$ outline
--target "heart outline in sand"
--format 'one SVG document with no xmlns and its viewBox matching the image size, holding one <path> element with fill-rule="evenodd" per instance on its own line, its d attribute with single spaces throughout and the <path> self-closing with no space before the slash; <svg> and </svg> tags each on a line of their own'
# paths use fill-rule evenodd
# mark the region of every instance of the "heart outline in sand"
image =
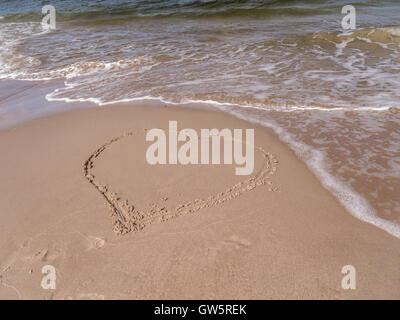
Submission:
<svg viewBox="0 0 400 320">
<path fill-rule="evenodd" d="M 110 190 L 110 187 L 100 182 L 93 173 L 96 159 L 113 144 L 127 137 L 133 136 L 136 132 L 129 132 L 120 136 L 113 138 L 96 149 L 84 163 L 83 168 L 84 174 L 86 178 L 100 193 L 106 201 L 112 211 L 113 223 L 113 230 L 118 235 L 122 235 L 141 230 L 158 219 L 162 222 L 175 218 L 184 214 L 189 214 L 197 212 L 205 208 L 213 207 L 238 197 L 244 193 L 266 184 L 270 176 L 276 172 L 278 162 L 274 156 L 260 147 L 256 148 L 256 151 L 261 152 L 264 162 L 260 170 L 249 178 L 232 186 L 224 191 L 211 195 L 204 199 L 197 199 L 177 206 L 173 209 L 153 207 L 145 211 L 136 209 L 127 199 L 123 199 L 116 193 Z M 277 191 L 277 188 L 270 187 L 268 191 Z M 268 181 L 269 185 L 273 183 Z"/>
</svg>

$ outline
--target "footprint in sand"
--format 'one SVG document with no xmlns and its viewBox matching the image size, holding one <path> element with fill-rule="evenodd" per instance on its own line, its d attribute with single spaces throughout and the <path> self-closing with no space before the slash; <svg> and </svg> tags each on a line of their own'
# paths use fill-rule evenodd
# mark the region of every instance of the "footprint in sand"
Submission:
<svg viewBox="0 0 400 320">
<path fill-rule="evenodd" d="M 105 240 L 101 238 L 89 235 L 88 237 L 87 235 L 87 239 L 89 242 L 89 246 L 87 250 L 98 249 L 102 248 L 105 244 Z"/>
</svg>

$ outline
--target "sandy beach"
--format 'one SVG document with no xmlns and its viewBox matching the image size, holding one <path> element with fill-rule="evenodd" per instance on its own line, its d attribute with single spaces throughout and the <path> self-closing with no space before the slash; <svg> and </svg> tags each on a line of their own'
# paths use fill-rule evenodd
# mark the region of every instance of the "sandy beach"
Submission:
<svg viewBox="0 0 400 320">
<path fill-rule="evenodd" d="M 120 104 L 103 107 L 84 108 L 38 118 L 0 131 L 0 245 L 0 299 L 311 299 L 400 299 L 400 240 L 382 230 L 355 218 L 328 192 L 292 151 L 267 129 L 220 112 L 198 109 Z M 253 176 L 238 176 L 234 174 L 234 165 L 149 165 L 146 161 L 146 131 L 155 128 L 167 128 L 169 120 L 176 120 L 181 128 L 255 129 L 255 168 Z M 53 265 L 57 272 L 57 289 L 44 291 L 40 284 L 43 277 L 41 270 L 44 265 Z M 343 265 L 353 265 L 357 272 L 357 289 L 344 291 L 341 286 Z"/>
</svg>

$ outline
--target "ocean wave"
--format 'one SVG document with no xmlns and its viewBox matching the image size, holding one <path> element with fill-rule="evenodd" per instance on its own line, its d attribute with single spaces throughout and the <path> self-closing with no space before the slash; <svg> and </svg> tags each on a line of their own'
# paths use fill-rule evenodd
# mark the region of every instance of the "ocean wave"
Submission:
<svg viewBox="0 0 400 320">
<path fill-rule="evenodd" d="M 81 76 L 88 76 L 97 73 L 111 72 L 142 65 L 146 61 L 151 61 L 143 58 L 136 58 L 138 59 L 126 60 L 121 60 L 110 62 L 99 61 L 77 62 L 59 69 L 38 71 L 39 72 L 19 71 L 15 70 L 5 75 L 0 75 L 0 79 L 8 79 L 28 81 L 46 80 L 65 79 L 72 79 Z M 40 65 L 40 61 L 30 57 L 21 56 L 17 58 L 20 59 L 16 65 L 22 65 L 27 64 L 31 66 Z M 10 71 L 5 68 L 0 69 L 0 71 Z"/>
<path fill-rule="evenodd" d="M 400 106 L 369 106 L 359 107 L 355 106 L 349 107 L 339 107 L 318 105 L 280 104 L 247 104 L 235 103 L 224 101 L 211 100 L 211 99 L 204 100 L 185 98 L 178 100 L 172 100 L 169 98 L 161 96 L 149 96 L 151 95 L 122 98 L 121 99 L 117 98 L 113 100 L 105 100 L 100 97 L 87 97 L 73 98 L 67 95 L 75 88 L 78 88 L 81 84 L 67 81 L 64 83 L 65 87 L 57 89 L 46 95 L 46 99 L 50 102 L 89 102 L 101 106 L 111 105 L 119 103 L 125 103 L 141 101 L 157 101 L 164 104 L 173 105 L 189 105 L 193 104 L 202 105 L 208 105 L 220 108 L 232 107 L 234 108 L 258 110 L 267 112 L 274 111 L 286 113 L 299 112 L 308 112 L 312 113 L 317 112 L 342 113 L 348 112 L 359 113 L 383 112 L 400 113 Z"/>
<path fill-rule="evenodd" d="M 388 26 L 386 27 L 374 27 L 364 28 L 342 32 L 324 32 L 318 33 L 313 35 L 313 39 L 332 42 L 337 44 L 342 43 L 346 45 L 352 41 L 357 40 L 364 41 L 370 43 L 376 43 L 385 45 L 390 44 L 400 44 L 400 26 Z"/>
<path fill-rule="evenodd" d="M 88 21 L 92 23 L 95 20 L 103 21 L 108 20 L 115 20 L 119 21 L 124 20 L 154 18 L 209 18 L 216 17 L 220 18 L 241 17 L 256 17 L 265 18 L 275 16 L 308 16 L 333 13 L 338 6 L 318 1 L 299 1 L 289 0 L 279 1 L 275 0 L 269 1 L 245 0 L 193 0 L 187 1 L 168 0 L 164 1 L 134 1 L 130 2 L 122 1 L 101 1 L 96 5 L 92 5 L 83 1 L 66 7 L 64 3 L 59 4 L 56 0 L 53 4 L 57 9 L 57 21 Z M 33 8 L 31 6 L 24 12 L 14 12 L 3 15 L 4 22 L 15 22 L 40 21 L 42 17 L 41 10 L 39 6 Z"/>
</svg>

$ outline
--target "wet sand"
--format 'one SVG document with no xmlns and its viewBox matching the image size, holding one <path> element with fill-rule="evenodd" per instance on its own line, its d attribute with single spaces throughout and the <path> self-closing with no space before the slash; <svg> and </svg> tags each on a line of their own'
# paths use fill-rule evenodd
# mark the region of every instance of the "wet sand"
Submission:
<svg viewBox="0 0 400 320">
<path fill-rule="evenodd" d="M 73 110 L 40 118 L 0 131 L 0 261 L 0 299 L 7 299 L 231 299 L 321 299 L 400 298 L 400 240 L 375 227 L 352 217 L 320 183 L 300 160 L 267 129 L 218 112 L 167 107 L 132 106 L 127 104 Z M 179 128 L 192 128 L 198 131 L 202 128 L 254 128 L 256 153 L 254 176 L 235 176 L 234 165 L 165 165 L 151 166 L 146 162 L 145 153 L 150 143 L 145 141 L 146 130 L 157 128 L 167 129 L 169 120 L 177 120 Z M 40 284 L 43 277 L 41 270 L 44 265 L 53 265 L 57 271 L 56 290 L 43 290 Z M 342 290 L 343 265 L 353 265 L 356 269 L 356 290 Z"/>
</svg>

